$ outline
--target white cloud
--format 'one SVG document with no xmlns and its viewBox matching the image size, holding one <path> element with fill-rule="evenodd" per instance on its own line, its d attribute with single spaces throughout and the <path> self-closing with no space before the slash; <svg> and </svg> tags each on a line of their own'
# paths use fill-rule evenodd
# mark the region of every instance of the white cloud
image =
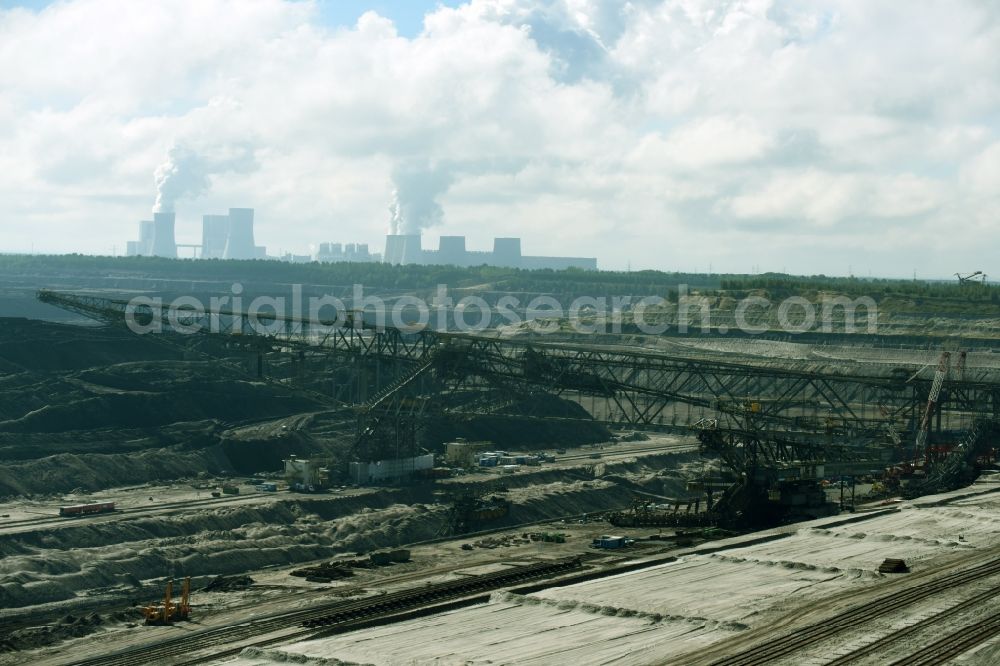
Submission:
<svg viewBox="0 0 1000 666">
<path fill-rule="evenodd" d="M 967 162 L 962 175 L 964 180 L 975 192 L 985 195 L 991 195 L 996 198 L 1000 197 L 1000 141 L 996 141 Z"/>
<path fill-rule="evenodd" d="M 773 144 L 773 138 L 759 129 L 751 119 L 744 117 L 711 116 L 694 120 L 673 130 L 667 137 L 647 136 L 639 144 L 651 159 L 659 158 L 663 165 L 675 168 L 694 169 L 746 162 L 761 158 Z"/>
<path fill-rule="evenodd" d="M 843 174 L 810 169 L 804 172 L 785 172 L 776 174 L 765 183 L 734 197 L 730 205 L 732 213 L 738 218 L 781 219 L 796 221 L 803 227 L 813 226 L 830 227 L 855 220 L 865 223 L 874 218 L 908 218 L 931 211 L 941 203 L 942 195 L 941 188 L 936 182 L 910 174 L 904 174 L 888 177 L 876 174 Z"/>
<path fill-rule="evenodd" d="M 842 273 L 864 245 L 866 258 L 880 271 L 907 275 L 915 263 L 947 276 L 955 259 L 937 250 L 942 226 L 971 232 L 954 234 L 955 249 L 986 265 L 1000 232 L 990 220 L 1000 181 L 1000 11 L 975 0 L 925 3 L 919 11 L 893 0 L 725 0 L 474 0 L 457 8 L 437 7 L 426 16 L 424 32 L 411 39 L 400 36 L 389 19 L 369 11 L 351 29 L 322 26 L 312 3 L 275 0 L 181 0 L 153 5 L 116 0 L 63 0 L 40 12 L 0 10 L 0 250 L 107 251 L 134 235 L 135 221 L 147 215 L 154 198 L 153 171 L 175 143 L 218 154 L 246 148 L 255 168 L 211 175 L 208 193 L 178 202 L 179 234 L 194 239 L 201 214 L 244 204 L 258 208 L 258 239 L 276 249 L 301 251 L 321 239 L 381 243 L 395 168 L 414 161 L 448 165 L 453 180 L 439 199 L 444 215 L 428 233 L 468 233 L 471 245 L 488 244 L 491 235 L 522 234 L 532 251 L 599 255 L 603 265 L 745 270 L 751 267 Z"/>
</svg>

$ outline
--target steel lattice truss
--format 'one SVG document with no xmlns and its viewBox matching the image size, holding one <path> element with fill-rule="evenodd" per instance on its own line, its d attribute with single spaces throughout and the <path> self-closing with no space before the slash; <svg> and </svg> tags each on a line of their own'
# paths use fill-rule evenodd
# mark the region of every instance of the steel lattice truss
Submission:
<svg viewBox="0 0 1000 666">
<path fill-rule="evenodd" d="M 349 360 L 365 378 L 349 400 L 360 405 L 369 422 L 419 416 L 431 408 L 459 413 L 495 414 L 535 393 L 552 393 L 582 405 L 596 421 L 632 427 L 685 426 L 710 418 L 740 428 L 738 415 L 750 411 L 757 422 L 787 433 L 820 433 L 848 440 L 913 433 L 922 416 L 932 378 L 911 376 L 908 371 L 879 376 L 862 366 L 843 372 L 812 372 L 776 362 L 740 363 L 665 354 L 613 346 L 511 339 L 367 325 L 360 316 L 320 323 L 299 318 L 258 315 L 256 325 L 246 312 L 219 311 L 206 313 L 155 305 L 131 306 L 125 301 L 42 291 L 38 299 L 109 324 L 123 325 L 128 315 L 147 321 L 158 317 L 167 331 L 196 326 L 202 333 L 243 339 L 273 349 L 300 348 Z M 977 418 L 1000 419 L 1000 381 L 961 379 L 946 382 L 932 420 L 935 432 L 969 430 Z"/>
</svg>

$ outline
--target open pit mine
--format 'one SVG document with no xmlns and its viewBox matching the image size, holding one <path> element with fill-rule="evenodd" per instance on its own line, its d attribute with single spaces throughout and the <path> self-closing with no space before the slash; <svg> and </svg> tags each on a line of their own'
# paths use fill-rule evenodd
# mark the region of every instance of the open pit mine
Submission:
<svg viewBox="0 0 1000 666">
<path fill-rule="evenodd" d="M 333 291 L 348 304 L 339 325 L 274 311 L 261 331 L 246 308 L 195 309 L 176 305 L 176 295 L 233 296 L 229 278 L 217 264 L 134 257 L 82 265 L 53 258 L 0 271 L 0 664 L 535 664 L 994 664 L 1000 662 L 1000 474 L 994 462 L 1000 433 L 1000 339 L 992 338 L 995 305 L 955 315 L 968 285 L 959 285 L 948 303 L 915 306 L 900 295 L 879 305 L 879 334 L 834 329 L 795 335 L 776 330 L 763 312 L 752 335 L 729 333 L 735 295 L 707 279 L 691 293 L 693 313 L 712 303 L 714 318 L 685 333 L 643 334 L 630 319 L 602 333 L 578 333 L 563 317 L 544 335 L 523 324 L 492 324 L 483 331 L 389 325 L 350 303 L 349 288 L 308 282 L 307 267 L 282 266 L 251 280 L 255 262 L 229 262 L 242 271 L 243 302 L 297 285 L 308 294 Z M 595 271 L 520 277 L 521 283 L 491 283 L 469 268 L 464 288 L 491 303 L 504 294 L 571 296 L 605 288 L 640 298 L 654 287 L 606 281 Z M 403 296 L 428 297 L 438 280 L 428 272 L 425 286 L 401 291 L 388 264 L 374 273 L 375 291 L 390 305 Z M 655 316 L 675 323 L 680 304 L 669 300 Z"/>
</svg>

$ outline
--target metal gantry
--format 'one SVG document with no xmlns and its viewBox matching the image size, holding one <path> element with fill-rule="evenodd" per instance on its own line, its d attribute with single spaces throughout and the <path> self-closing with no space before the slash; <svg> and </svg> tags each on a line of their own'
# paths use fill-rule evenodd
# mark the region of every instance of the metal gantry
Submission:
<svg viewBox="0 0 1000 666">
<path fill-rule="evenodd" d="M 332 357 L 339 369 L 351 375 L 350 390 L 337 396 L 360 407 L 366 419 L 387 423 L 386 416 L 408 414 L 416 418 L 432 409 L 466 413 L 497 413 L 510 404 L 526 405 L 533 394 L 549 393 L 580 404 L 595 421 L 626 427 L 659 428 L 690 426 L 708 417 L 729 423 L 752 403 L 756 421 L 790 433 L 821 433 L 841 441 L 904 436 L 910 442 L 922 420 L 934 380 L 904 367 L 881 373 L 863 365 L 815 371 L 800 363 L 780 360 L 732 362 L 611 345 L 500 337 L 494 332 L 470 334 L 370 325 L 360 313 L 348 313 L 338 321 L 321 322 L 273 314 L 223 310 L 207 312 L 147 302 L 138 305 L 120 300 L 45 291 L 37 296 L 43 301 L 112 325 L 127 325 L 129 318 L 147 327 L 154 324 L 171 336 L 194 332 L 244 342 L 253 349 L 302 350 Z M 1000 382 L 994 377 L 970 377 L 969 373 L 944 382 L 930 416 L 931 433 L 967 432 L 978 418 L 1000 419 Z M 522 408 L 519 416 L 533 416 Z"/>
</svg>

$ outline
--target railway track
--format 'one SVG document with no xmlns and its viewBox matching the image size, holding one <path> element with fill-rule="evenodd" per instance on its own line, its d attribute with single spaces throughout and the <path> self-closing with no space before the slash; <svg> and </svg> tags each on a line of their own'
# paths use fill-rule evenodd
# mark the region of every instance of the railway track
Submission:
<svg viewBox="0 0 1000 666">
<path fill-rule="evenodd" d="M 1000 614 L 995 614 L 943 637 L 930 645 L 920 649 L 918 653 L 892 663 L 891 666 L 940 666 L 948 663 L 954 658 L 972 649 L 1000 633 Z"/>
<path fill-rule="evenodd" d="M 790 655 L 805 648 L 813 648 L 818 642 L 832 638 L 848 630 L 864 626 L 871 621 L 936 594 L 1000 573 L 1000 558 L 967 570 L 949 574 L 914 587 L 898 591 L 858 606 L 841 615 L 805 627 L 737 654 L 713 662 L 711 666 L 756 666 L 770 663 L 776 659 Z"/>
<path fill-rule="evenodd" d="M 113 654 L 74 662 L 78 666 L 129 666 L 150 663 L 196 664 L 234 654 L 249 646 L 260 647 L 281 641 L 296 640 L 315 635 L 317 631 L 366 622 L 431 605 L 454 600 L 533 580 L 552 577 L 579 569 L 582 565 L 579 557 L 515 567 L 478 576 L 439 583 L 356 600 L 338 601 L 236 625 L 221 627 L 124 650 Z M 237 647 L 225 648 L 189 661 L 170 661 L 182 656 L 240 642 Z M 296 628 L 279 636 L 243 644 L 248 639 Z"/>
<path fill-rule="evenodd" d="M 509 570 L 502 570 L 478 576 L 448 581 L 421 589 L 400 591 L 382 596 L 372 603 L 354 608 L 348 606 L 321 617 L 304 620 L 303 627 L 326 627 L 349 620 L 359 619 L 358 613 L 369 614 L 373 611 L 380 612 L 398 611 L 410 607 L 420 606 L 523 582 L 541 577 L 548 577 L 580 568 L 581 562 L 579 557 L 555 562 L 541 562 Z"/>
<path fill-rule="evenodd" d="M 1000 586 L 994 586 L 933 616 L 888 635 L 829 662 L 825 666 L 843 666 L 885 650 L 891 649 L 902 640 L 927 629 L 949 618 L 974 609 L 980 605 L 996 598 L 1000 591 Z"/>
<path fill-rule="evenodd" d="M 891 649 L 902 640 L 927 629 L 943 621 L 970 610 L 997 597 L 1000 592 L 1000 584 L 976 595 L 947 609 L 943 612 L 892 633 L 847 654 L 839 656 L 825 666 L 843 666 L 885 650 Z"/>
</svg>

